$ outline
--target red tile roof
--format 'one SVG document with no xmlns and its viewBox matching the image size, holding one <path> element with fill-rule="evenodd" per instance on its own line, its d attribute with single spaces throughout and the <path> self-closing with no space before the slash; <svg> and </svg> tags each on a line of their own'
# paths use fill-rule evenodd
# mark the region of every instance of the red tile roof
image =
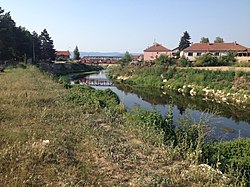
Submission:
<svg viewBox="0 0 250 187">
<path fill-rule="evenodd" d="M 250 48 L 247 48 L 247 52 L 250 53 Z"/>
<path fill-rule="evenodd" d="M 195 43 L 193 44 L 189 47 L 185 49 L 184 48 L 184 52 L 195 51 L 207 52 L 214 51 L 246 51 L 247 49 L 247 48 L 235 42 L 231 43 Z"/>
<path fill-rule="evenodd" d="M 162 44 L 155 43 L 154 45 L 144 50 L 144 52 L 168 52 L 171 51 L 167 48 L 161 45 Z"/>
<path fill-rule="evenodd" d="M 56 51 L 56 55 L 59 56 L 70 56 L 70 52 L 68 51 Z"/>
</svg>

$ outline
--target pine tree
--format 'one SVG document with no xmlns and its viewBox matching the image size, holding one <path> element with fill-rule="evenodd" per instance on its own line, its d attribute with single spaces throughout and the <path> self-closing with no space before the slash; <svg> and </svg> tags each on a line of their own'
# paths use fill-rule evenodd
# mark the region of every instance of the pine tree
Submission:
<svg viewBox="0 0 250 187">
<path fill-rule="evenodd" d="M 33 39 L 32 44 L 32 56 L 33 62 L 37 62 L 41 57 L 41 42 L 38 34 L 34 31 L 33 30 L 32 37 L 32 41 Z"/>
<path fill-rule="evenodd" d="M 55 58 L 55 51 L 53 43 L 53 41 L 49 35 L 46 29 L 44 29 L 41 33 L 40 38 L 39 36 L 41 43 L 41 59 L 44 60 L 54 60 Z"/>
<path fill-rule="evenodd" d="M 179 47 L 178 47 L 180 51 L 181 51 L 190 46 L 190 41 L 189 41 L 191 38 L 188 32 L 186 30 L 181 38 L 179 45 Z"/>
<path fill-rule="evenodd" d="M 75 60 L 79 60 L 80 59 L 80 55 L 79 50 L 77 45 L 74 50 L 74 55 L 73 59 Z"/>
</svg>

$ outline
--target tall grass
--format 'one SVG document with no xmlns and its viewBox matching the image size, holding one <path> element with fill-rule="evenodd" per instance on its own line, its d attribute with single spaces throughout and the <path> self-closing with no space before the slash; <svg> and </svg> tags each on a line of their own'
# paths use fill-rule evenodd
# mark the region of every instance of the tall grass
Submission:
<svg viewBox="0 0 250 187">
<path fill-rule="evenodd" d="M 177 137 L 178 142 L 166 144 L 167 131 L 163 129 L 164 125 L 171 124 L 171 112 L 166 122 L 156 114 L 143 115 L 138 114 L 144 118 L 133 117 L 129 118 L 124 111 L 124 107 L 118 104 L 117 98 L 109 91 L 96 91 L 88 87 L 65 89 L 62 84 L 55 82 L 50 75 L 41 73 L 38 69 L 29 65 L 26 69 L 12 69 L 0 74 L 0 115 L 0 181 L 2 186 L 130 186 L 155 186 L 159 185 L 174 186 L 210 185 L 221 186 L 226 184 L 234 185 L 219 175 L 214 177 L 214 171 L 203 171 L 197 166 L 192 164 L 190 157 L 186 157 L 182 150 L 191 154 L 196 148 L 198 144 L 187 149 L 177 149 L 182 137 Z M 194 141 L 190 139 L 185 142 Z"/>
</svg>

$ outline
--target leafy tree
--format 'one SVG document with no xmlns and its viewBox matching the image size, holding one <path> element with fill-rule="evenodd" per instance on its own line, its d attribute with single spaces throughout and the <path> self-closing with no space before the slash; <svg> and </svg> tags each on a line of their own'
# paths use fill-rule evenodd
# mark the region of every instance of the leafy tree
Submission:
<svg viewBox="0 0 250 187">
<path fill-rule="evenodd" d="M 177 64 L 178 66 L 183 67 L 189 67 L 191 65 L 187 58 L 184 56 L 182 56 L 182 57 L 178 59 Z"/>
<path fill-rule="evenodd" d="M 183 34 L 183 37 L 182 35 L 181 39 L 179 43 L 179 47 L 178 47 L 180 51 L 181 51 L 190 46 L 190 40 L 191 38 L 188 32 L 186 30 Z"/>
<path fill-rule="evenodd" d="M 130 61 L 131 63 L 132 59 L 132 58 L 128 51 L 126 51 L 125 54 L 120 61 L 121 65 L 124 66 L 129 64 Z"/>
<path fill-rule="evenodd" d="M 192 65 L 195 66 L 199 66 L 203 67 L 208 66 L 218 66 L 218 58 L 214 56 L 211 54 L 207 54 L 203 55 L 197 58 L 195 62 L 194 61 Z"/>
<path fill-rule="evenodd" d="M 77 45 L 74 50 L 74 55 L 73 59 L 75 60 L 79 60 L 80 59 L 80 55 Z"/>
<path fill-rule="evenodd" d="M 224 43 L 224 42 L 223 38 L 222 38 L 218 36 L 217 38 L 216 36 L 216 40 L 215 38 L 214 43 Z"/>
<path fill-rule="evenodd" d="M 209 43 L 209 38 L 205 37 L 202 37 L 200 43 Z"/>
<path fill-rule="evenodd" d="M 234 65 L 236 61 L 236 57 L 235 59 L 236 54 L 234 52 L 230 51 L 227 53 L 227 55 L 219 57 L 218 60 L 218 64 L 222 66 L 225 66 Z"/>
<path fill-rule="evenodd" d="M 44 29 L 41 33 L 40 38 L 39 36 L 41 43 L 41 59 L 46 60 L 54 60 L 55 58 L 55 51 L 53 43 L 53 41 L 49 35 L 46 29 Z"/>
<path fill-rule="evenodd" d="M 155 60 L 155 64 L 162 65 L 164 65 L 169 66 L 173 64 L 173 60 L 168 57 L 169 56 L 164 55 L 160 55 L 160 57 Z"/>
</svg>

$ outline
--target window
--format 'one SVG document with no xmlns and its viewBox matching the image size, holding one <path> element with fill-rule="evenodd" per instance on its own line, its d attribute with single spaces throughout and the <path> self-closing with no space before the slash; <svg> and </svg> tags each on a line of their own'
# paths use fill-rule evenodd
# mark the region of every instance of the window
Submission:
<svg viewBox="0 0 250 187">
<path fill-rule="evenodd" d="M 219 53 L 217 52 L 216 51 L 215 56 L 219 56 Z"/>
<path fill-rule="evenodd" d="M 193 56 L 193 54 L 194 53 L 190 52 L 189 51 L 188 56 Z"/>
<path fill-rule="evenodd" d="M 197 52 L 197 56 L 201 56 L 201 53 L 199 52 Z"/>
</svg>

